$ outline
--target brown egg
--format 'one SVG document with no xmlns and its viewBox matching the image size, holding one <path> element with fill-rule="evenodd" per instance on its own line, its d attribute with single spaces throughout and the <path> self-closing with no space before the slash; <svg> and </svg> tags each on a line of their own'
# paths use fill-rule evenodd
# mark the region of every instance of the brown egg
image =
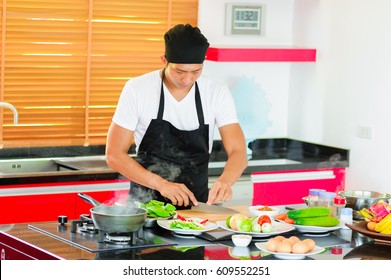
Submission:
<svg viewBox="0 0 391 280">
<path fill-rule="evenodd" d="M 288 238 L 291 242 L 292 245 L 300 241 L 300 239 L 296 236 L 292 236 Z"/>
<path fill-rule="evenodd" d="M 307 243 L 303 241 L 298 241 L 300 242 L 295 243 L 292 248 L 292 253 L 297 254 L 304 254 L 308 252 L 308 247 Z"/>
<path fill-rule="evenodd" d="M 275 252 L 277 251 L 277 244 L 281 242 L 281 241 L 273 239 L 269 239 L 265 245 L 265 247 L 268 251 Z"/>
<path fill-rule="evenodd" d="M 283 236 L 277 236 L 273 238 L 273 239 L 281 241 L 287 239 Z"/>
<path fill-rule="evenodd" d="M 316 244 L 314 240 L 312 239 L 307 238 L 309 239 L 304 239 L 303 242 L 305 242 L 307 244 L 308 250 L 309 251 L 313 250 L 315 248 Z"/>
<path fill-rule="evenodd" d="M 292 247 L 289 241 L 286 241 L 284 240 L 280 242 L 276 245 L 276 251 L 279 253 L 291 253 L 292 249 Z"/>
</svg>

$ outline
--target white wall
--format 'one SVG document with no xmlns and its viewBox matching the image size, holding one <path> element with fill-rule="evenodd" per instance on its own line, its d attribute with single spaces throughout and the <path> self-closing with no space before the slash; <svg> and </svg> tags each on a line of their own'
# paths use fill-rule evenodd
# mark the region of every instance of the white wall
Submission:
<svg viewBox="0 0 391 280">
<path fill-rule="evenodd" d="M 222 63 L 206 62 L 205 73 L 227 82 L 232 86 L 244 76 L 250 78 L 264 90 L 266 101 L 270 103 L 270 109 L 265 117 L 271 120 L 267 129 L 257 132 L 260 138 L 279 137 L 288 137 L 350 149 L 350 164 L 347 175 L 347 189 L 367 189 L 391 193 L 389 174 L 389 161 L 391 154 L 389 147 L 391 132 L 389 121 L 391 117 L 391 18 L 389 14 L 391 10 L 391 0 L 276 0 L 252 1 L 200 0 L 199 26 L 213 45 L 245 46 L 294 45 L 317 48 L 317 63 Z M 267 4 L 266 31 L 264 37 L 250 36 L 228 36 L 224 35 L 225 13 L 225 3 L 244 3 L 255 2 Z M 360 138 L 356 132 L 359 126 L 369 127 L 372 133 L 371 139 Z"/>
<path fill-rule="evenodd" d="M 368 189 L 391 193 L 389 174 L 389 159 L 391 155 L 389 148 L 389 140 L 391 136 L 390 121 L 391 87 L 390 81 L 391 73 L 391 20 L 389 13 L 391 6 L 391 1 L 385 0 L 366 1 L 362 0 L 318 0 L 316 4 L 312 4 L 312 10 L 307 13 L 309 19 L 313 13 L 317 15 L 316 19 L 311 19 L 311 23 L 318 28 L 318 33 L 308 32 L 307 36 L 301 36 L 308 38 L 308 43 L 317 42 L 318 57 L 314 71 L 310 74 L 311 80 L 300 88 L 310 88 L 312 92 L 299 89 L 297 78 L 292 76 L 290 92 L 290 106 L 288 130 L 288 135 L 294 138 L 311 140 L 341 147 L 348 147 L 351 151 L 350 165 L 347 176 L 347 189 Z M 371 139 L 362 138 L 357 135 L 359 126 L 369 127 L 373 133 Z M 295 25 L 294 34 L 298 33 L 306 27 L 298 22 L 299 13 L 295 13 Z M 296 11 L 304 11 L 303 6 L 308 4 L 309 0 L 296 0 Z M 306 100 L 300 107 L 295 105 L 294 99 Z M 303 112 L 299 116 L 292 113 L 299 111 Z"/>
<path fill-rule="evenodd" d="M 237 104 L 239 116 L 247 139 L 281 137 L 287 137 L 288 101 L 291 63 L 259 63 L 217 62 L 205 61 L 204 74 L 222 81 L 230 86 Z M 237 3 L 261 3 L 266 5 L 265 36 L 235 35 L 225 35 L 226 4 L 234 2 L 227 0 L 199 0 L 199 27 L 208 39 L 212 47 L 228 46 L 226 47 L 290 46 L 292 39 L 293 0 L 270 0 L 262 1 L 246 0 L 233 1 Z M 254 95 L 258 96 L 255 100 L 248 98 Z M 249 111 L 253 117 L 249 120 Z"/>
</svg>

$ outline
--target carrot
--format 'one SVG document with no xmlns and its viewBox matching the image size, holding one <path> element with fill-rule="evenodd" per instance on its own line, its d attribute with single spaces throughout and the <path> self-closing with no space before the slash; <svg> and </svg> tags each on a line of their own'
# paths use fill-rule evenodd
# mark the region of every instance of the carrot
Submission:
<svg viewBox="0 0 391 280">
<path fill-rule="evenodd" d="M 281 213 L 283 214 L 279 214 L 274 217 L 276 218 L 274 219 L 283 221 L 287 218 L 287 214 L 285 213 Z"/>
<path fill-rule="evenodd" d="M 287 216 L 284 220 L 284 222 L 290 224 L 294 224 L 294 219 L 292 219 L 288 217 Z"/>
</svg>

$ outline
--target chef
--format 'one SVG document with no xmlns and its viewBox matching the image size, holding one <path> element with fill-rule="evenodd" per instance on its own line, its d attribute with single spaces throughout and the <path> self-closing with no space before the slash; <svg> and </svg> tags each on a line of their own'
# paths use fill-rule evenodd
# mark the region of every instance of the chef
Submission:
<svg viewBox="0 0 391 280">
<path fill-rule="evenodd" d="M 232 187 L 247 166 L 247 159 L 245 139 L 238 120 L 234 103 L 228 87 L 202 75 L 203 65 L 209 44 L 199 28 L 180 24 L 167 31 L 164 36 L 165 54 L 160 57 L 164 68 L 130 79 L 124 86 L 107 136 L 106 151 L 106 158 L 108 165 L 131 181 L 129 194 L 132 199 L 144 202 L 154 199 L 162 201 L 168 201 L 180 208 L 187 207 L 192 204 L 196 206 L 199 201 L 211 204 L 230 200 L 232 196 Z M 218 128 L 228 158 L 222 173 L 209 190 L 208 185 L 208 171 L 209 155 L 212 149 L 215 127 Z M 127 154 L 134 138 L 137 154 L 134 159 Z"/>
</svg>

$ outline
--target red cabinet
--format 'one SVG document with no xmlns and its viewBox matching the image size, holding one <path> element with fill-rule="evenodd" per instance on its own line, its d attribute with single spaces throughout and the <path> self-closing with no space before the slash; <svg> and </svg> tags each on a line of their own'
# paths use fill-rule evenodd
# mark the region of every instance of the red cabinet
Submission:
<svg viewBox="0 0 391 280">
<path fill-rule="evenodd" d="M 73 182 L 61 183 L 34 184 L 2 186 L 0 193 L 0 205 L 4 210 L 0 216 L 0 224 L 8 224 L 32 222 L 57 221 L 58 215 L 64 215 L 71 219 L 78 219 L 81 214 L 89 214 L 90 210 L 93 206 L 80 198 L 77 193 L 81 192 L 89 195 L 101 203 L 105 203 L 110 201 L 114 201 L 120 196 L 126 196 L 129 189 L 129 181 L 123 180 L 110 180 L 106 181 Z"/>
<path fill-rule="evenodd" d="M 335 192 L 345 189 L 345 168 L 326 168 L 328 169 L 305 170 L 276 171 L 272 172 L 255 172 L 250 175 L 253 183 L 253 205 L 270 205 L 293 204 L 303 203 L 302 197 L 309 195 L 308 194 L 309 189 L 314 188 L 324 189 L 328 191 Z"/>
</svg>

